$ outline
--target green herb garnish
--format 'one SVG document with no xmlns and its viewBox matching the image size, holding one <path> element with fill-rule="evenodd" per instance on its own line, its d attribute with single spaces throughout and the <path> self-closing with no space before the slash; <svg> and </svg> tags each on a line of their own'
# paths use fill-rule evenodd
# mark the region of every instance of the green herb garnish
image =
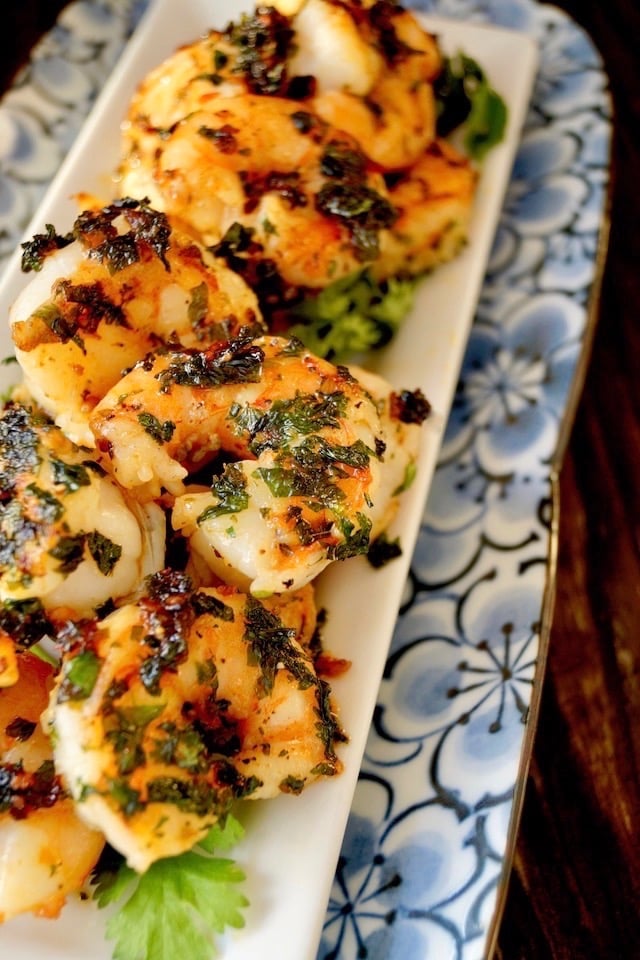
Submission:
<svg viewBox="0 0 640 960">
<path fill-rule="evenodd" d="M 443 70 L 434 85 L 438 109 L 437 128 L 439 136 L 446 136 L 459 127 L 463 127 L 463 147 L 472 159 L 481 161 L 492 148 L 503 139 L 507 118 L 507 108 L 503 99 L 491 86 L 483 70 L 477 62 L 460 51 L 455 56 L 445 59 Z"/>
<path fill-rule="evenodd" d="M 216 938 L 228 928 L 240 928 L 244 926 L 243 910 L 249 905 L 241 886 L 245 878 L 243 871 L 230 859 L 212 855 L 226 852 L 240 840 L 244 831 L 236 819 L 228 814 L 223 826 L 215 825 L 204 839 L 191 850 L 178 856 L 157 861 L 142 875 L 138 875 L 110 850 L 112 863 L 103 862 L 96 871 L 93 897 L 101 909 L 115 903 L 119 905 L 118 911 L 110 916 L 106 925 L 106 937 L 114 942 L 113 960 L 130 960 L 134 958 L 152 958 L 156 960 L 176 960 L 179 956 L 193 960 L 213 960 L 218 954 Z"/>
</svg>

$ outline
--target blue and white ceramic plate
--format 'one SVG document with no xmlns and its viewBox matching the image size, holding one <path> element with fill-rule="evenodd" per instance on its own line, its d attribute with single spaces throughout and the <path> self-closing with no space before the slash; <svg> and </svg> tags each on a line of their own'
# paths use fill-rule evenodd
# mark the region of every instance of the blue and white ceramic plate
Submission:
<svg viewBox="0 0 640 960">
<path fill-rule="evenodd" d="M 585 356 L 607 186 L 610 125 L 606 77 L 591 43 L 563 13 L 529 0 L 424 0 L 415 4 L 447 41 L 475 55 L 510 102 L 511 132 L 484 169 L 471 245 L 459 261 L 428 279 L 410 322 L 380 365 L 392 381 L 423 382 L 437 410 L 425 442 L 422 476 L 398 519 L 414 552 L 373 582 L 359 561 L 349 561 L 348 575 L 332 571 L 321 589 L 341 612 L 327 643 L 334 651 L 350 655 L 344 639 L 355 640 L 354 669 L 337 692 L 351 737 L 343 776 L 300 797 L 279 799 L 265 816 L 247 811 L 247 845 L 238 855 L 250 879 L 252 905 L 245 930 L 225 948 L 229 960 L 303 960 L 317 954 L 318 960 L 481 960 L 491 949 L 504 892 L 534 727 L 552 606 L 556 526 L 555 471 Z M 228 20 L 233 1 L 184 0 L 178 19 L 168 0 L 148 5 L 164 11 L 164 31 L 151 46 L 130 33 L 144 13 L 141 30 L 149 30 L 151 10 L 140 0 L 75 0 L 41 44 L 0 107 L 0 255 L 5 272 L 3 307 L 21 281 L 10 257 L 26 228 L 66 214 L 72 189 L 100 190 L 117 146 L 116 124 L 135 74 L 149 68 L 207 17 Z M 14 960 L 109 958 L 110 946 L 96 942 L 96 917 L 87 904 L 71 902 L 53 924 L 24 917 L 0 929 L 0 951 Z M 80 139 L 81 166 L 65 164 L 41 206 L 43 196 L 90 110 Z M 444 315 L 449 325 L 443 340 L 428 325 Z M 119 52 L 127 45 L 128 66 L 112 75 Z M 535 69 L 534 45 L 540 58 L 530 106 L 526 109 Z M 98 111 L 90 109 L 106 82 Z M 76 181 L 79 168 L 95 179 Z"/>
</svg>

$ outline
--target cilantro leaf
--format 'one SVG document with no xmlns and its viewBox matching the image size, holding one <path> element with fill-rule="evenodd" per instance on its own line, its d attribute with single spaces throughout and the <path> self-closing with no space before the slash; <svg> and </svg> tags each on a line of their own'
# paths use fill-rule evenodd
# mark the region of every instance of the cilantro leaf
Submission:
<svg viewBox="0 0 640 960">
<path fill-rule="evenodd" d="M 122 897 L 129 886 L 137 877 L 135 871 L 128 867 L 122 859 L 113 853 L 112 858 L 114 862 L 104 866 L 100 865 L 99 871 L 96 875 L 93 893 L 93 898 L 101 909 L 117 901 Z"/>
<path fill-rule="evenodd" d="M 244 834 L 244 829 L 240 823 L 233 816 L 228 815 L 225 820 L 223 826 L 219 821 L 211 828 L 209 832 L 197 845 L 197 849 L 202 849 L 211 854 L 215 851 L 220 852 L 227 852 L 243 838 Z"/>
<path fill-rule="evenodd" d="M 94 897 L 99 907 L 117 905 L 117 911 L 110 916 L 106 925 L 107 938 L 114 941 L 113 960 L 172 960 L 183 955 L 191 960 L 210 960 L 217 956 L 216 937 L 229 927 L 240 928 L 244 925 L 243 909 L 249 904 L 240 886 L 245 877 L 243 871 L 230 859 L 210 856 L 214 850 L 227 850 L 243 836 L 243 829 L 236 819 L 229 815 L 223 826 L 216 825 L 194 849 L 178 856 L 157 861 L 142 875 L 138 875 L 122 861 L 103 865 L 95 878 Z"/>
</svg>

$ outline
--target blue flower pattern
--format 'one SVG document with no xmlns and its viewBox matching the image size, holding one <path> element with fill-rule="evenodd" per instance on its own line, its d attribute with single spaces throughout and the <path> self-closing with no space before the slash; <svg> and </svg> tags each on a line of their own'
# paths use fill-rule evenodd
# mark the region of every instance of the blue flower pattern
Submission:
<svg viewBox="0 0 640 960">
<path fill-rule="evenodd" d="M 495 915 L 513 809 L 514 790 L 544 641 L 543 609 L 552 540 L 550 507 L 553 457 L 582 347 L 607 187 L 610 117 L 606 78 L 592 43 L 561 11 L 526 0 L 414 0 L 414 8 L 446 17 L 498 24 L 534 35 L 542 52 L 539 75 L 488 268 L 390 652 L 328 910 L 318 960 L 478 960 L 483 956 Z M 75 0 L 40 45 L 0 106 L 0 267 L 16 245 L 144 8 L 147 0 Z"/>
<path fill-rule="evenodd" d="M 561 11 L 526 0 L 419 0 L 414 6 L 429 13 L 496 24 L 528 32 L 538 40 L 541 57 L 539 75 L 494 245 L 414 556 L 404 603 L 393 639 L 317 960 L 394 959 L 481 960 L 492 933 L 499 889 L 505 881 L 505 858 L 534 684 L 538 682 L 546 636 L 543 618 L 552 544 L 551 507 L 553 460 L 583 345 L 588 301 L 595 279 L 597 248 L 607 189 L 610 113 L 606 78 L 591 41 Z"/>
<path fill-rule="evenodd" d="M 78 0 L 64 10 L 55 27 L 44 37 L 0 106 L 0 268 L 13 251 L 24 233 L 45 191 L 73 142 L 90 108 L 111 72 L 120 53 L 146 6 L 146 2 L 134 0 Z"/>
</svg>

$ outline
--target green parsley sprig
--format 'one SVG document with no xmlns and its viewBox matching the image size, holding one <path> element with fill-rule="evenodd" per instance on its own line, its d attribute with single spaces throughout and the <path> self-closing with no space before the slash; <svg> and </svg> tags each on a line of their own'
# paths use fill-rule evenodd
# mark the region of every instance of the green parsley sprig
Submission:
<svg viewBox="0 0 640 960">
<path fill-rule="evenodd" d="M 233 816 L 228 815 L 223 826 L 215 825 L 204 839 L 191 850 L 175 857 L 158 860 L 142 875 L 135 873 L 121 858 L 110 864 L 103 861 L 95 872 L 93 897 L 100 908 L 116 905 L 117 909 L 107 920 L 106 937 L 114 942 L 113 960 L 175 960 L 179 957 L 187 957 L 191 960 L 210 960 L 218 956 L 217 937 L 228 928 L 242 928 L 244 923 L 243 911 L 249 904 L 241 889 L 246 874 L 231 860 L 216 855 L 228 851 L 243 837 L 244 829 Z"/>
</svg>

